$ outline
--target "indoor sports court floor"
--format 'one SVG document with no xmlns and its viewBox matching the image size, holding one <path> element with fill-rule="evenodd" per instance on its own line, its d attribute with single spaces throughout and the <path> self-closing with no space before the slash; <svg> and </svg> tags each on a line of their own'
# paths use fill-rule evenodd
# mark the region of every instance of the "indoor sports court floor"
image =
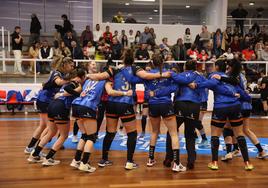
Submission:
<svg viewBox="0 0 268 188">
<path fill-rule="evenodd" d="M 135 157 L 135 161 L 139 164 L 139 168 L 131 171 L 124 170 L 124 166 L 126 154 L 125 147 L 125 136 L 117 136 L 112 147 L 113 151 L 110 154 L 110 158 L 115 164 L 103 169 L 98 167 L 96 172 L 91 174 L 78 171 L 69 166 L 75 151 L 70 148 L 75 148 L 75 144 L 71 143 L 71 135 L 65 144 L 66 149 L 61 151 L 56 154 L 56 159 L 61 160 L 61 164 L 53 167 L 43 167 L 39 164 L 30 164 L 26 161 L 27 157 L 23 152 L 25 146 L 31 137 L 33 131 L 38 124 L 38 115 L 0 115 L 0 187 L 3 188 L 23 187 L 32 188 L 62 187 L 66 188 L 71 187 L 111 187 L 115 188 L 124 187 L 187 187 L 207 187 L 205 188 L 215 187 L 219 188 L 224 187 L 233 188 L 237 187 L 264 188 L 268 188 L 268 159 L 264 160 L 255 159 L 256 150 L 253 146 L 249 144 L 249 152 L 255 168 L 252 172 L 244 171 L 242 160 L 241 158 L 236 158 L 227 163 L 219 162 L 220 170 L 216 171 L 212 171 L 207 168 L 207 164 L 210 160 L 210 148 L 198 148 L 198 157 L 194 170 L 188 171 L 181 173 L 174 173 L 168 168 L 164 168 L 162 164 L 164 156 L 164 150 L 165 136 L 161 135 L 158 142 L 156 158 L 157 162 L 156 166 L 151 168 L 146 167 L 148 143 L 149 136 L 138 140 Z M 252 129 L 261 140 L 264 146 L 268 151 L 268 127 L 267 123 L 268 119 L 256 118 L 252 118 L 250 121 Z M 93 166 L 97 166 L 97 163 L 100 158 L 100 144 L 103 138 L 102 132 L 96 145 L 96 152 L 91 156 Z M 204 121 L 206 129 L 209 135 L 209 128 L 210 114 L 207 114 Z M 186 166 L 186 159 L 185 150 L 182 149 L 181 161 Z M 184 140 L 180 138 L 181 147 L 184 148 Z M 105 125 L 103 125 L 101 130 L 105 130 Z M 166 130 L 163 128 L 162 133 Z M 150 132 L 150 127 L 147 131 Z M 139 131 L 140 126 L 138 122 Z"/>
</svg>

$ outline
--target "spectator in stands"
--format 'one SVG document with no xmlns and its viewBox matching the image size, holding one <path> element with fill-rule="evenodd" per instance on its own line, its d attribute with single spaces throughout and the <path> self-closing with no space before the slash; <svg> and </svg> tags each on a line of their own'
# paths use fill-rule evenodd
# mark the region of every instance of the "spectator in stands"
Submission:
<svg viewBox="0 0 268 188">
<path fill-rule="evenodd" d="M 183 41 L 180 37 L 179 39 L 178 37 L 177 42 L 175 45 L 174 44 L 171 50 L 171 52 L 173 56 L 176 61 L 180 61 L 181 59 L 181 61 L 186 60 L 187 54 L 187 50 L 184 44 L 183 45 Z"/>
<path fill-rule="evenodd" d="M 226 58 L 227 60 L 231 60 L 234 59 L 234 56 L 232 52 L 231 47 L 229 47 L 225 53 L 224 52 L 222 56 Z"/>
<path fill-rule="evenodd" d="M 149 27 L 147 26 L 146 26 L 143 33 L 140 34 L 140 37 L 139 44 L 148 44 L 149 41 L 153 40 L 153 37 L 149 31 Z"/>
<path fill-rule="evenodd" d="M 72 54 L 72 59 L 84 59 L 83 51 L 82 50 L 79 45 L 78 45 L 76 41 L 71 41 L 71 45 L 72 49 L 71 47 L 72 51 L 71 50 Z"/>
<path fill-rule="evenodd" d="M 231 45 L 232 40 L 232 36 L 231 27 L 228 26 L 224 32 L 223 33 L 223 38 L 225 45 L 225 49 L 223 50 L 227 51 Z"/>
<path fill-rule="evenodd" d="M 255 55 L 253 48 L 253 45 L 252 44 L 248 44 L 247 48 L 243 50 L 242 51 L 242 56 L 243 60 L 248 61 L 252 60 L 252 55 L 254 54 Z"/>
<path fill-rule="evenodd" d="M 240 52 L 241 50 L 239 38 L 239 36 L 235 35 L 233 38 L 233 42 L 232 40 L 231 46 L 232 52 Z"/>
<path fill-rule="evenodd" d="M 186 49 L 189 50 L 187 49 L 191 48 L 192 40 L 191 31 L 190 33 L 190 28 L 186 28 L 184 36 L 184 44 Z"/>
<path fill-rule="evenodd" d="M 34 59 L 38 59 L 39 57 L 40 43 L 37 41 L 33 43 L 29 49 L 29 57 Z M 34 69 L 35 63 L 35 61 L 31 61 L 30 64 L 29 72 L 32 73 L 34 73 L 35 67 Z"/>
<path fill-rule="evenodd" d="M 266 32 L 266 27 L 264 26 L 261 27 L 261 31 L 257 36 L 257 40 L 260 41 L 258 40 L 263 40 L 264 45 L 267 41 L 268 43 L 268 36 Z"/>
<path fill-rule="evenodd" d="M 151 45 L 148 45 L 147 48 L 147 50 L 149 54 L 149 59 L 153 59 L 152 58 L 155 52 L 153 50 Z"/>
<path fill-rule="evenodd" d="M 239 28 L 240 27 L 234 27 L 233 32 L 233 39 L 234 37 L 234 36 L 238 36 L 240 40 L 241 39 L 243 38 L 243 35 L 240 33 Z"/>
<path fill-rule="evenodd" d="M 111 58 L 114 60 L 119 60 L 121 58 L 122 52 L 123 49 L 121 44 L 119 42 L 117 38 L 113 38 L 112 40 L 111 51 L 112 49 Z"/>
<path fill-rule="evenodd" d="M 11 34 L 12 40 L 12 49 L 14 56 L 15 60 L 14 69 L 14 74 L 18 74 L 25 75 L 25 74 L 22 70 L 21 60 L 22 56 L 22 53 L 23 39 L 20 33 L 21 32 L 21 28 L 18 26 L 16 26 L 14 31 L 12 35 Z"/>
<path fill-rule="evenodd" d="M 118 40 L 119 35 L 118 37 L 118 32 L 119 31 L 115 30 L 113 36 L 112 34 L 112 38 L 117 38 Z"/>
<path fill-rule="evenodd" d="M 262 40 L 258 42 L 257 42 L 255 46 L 255 53 L 257 57 L 257 60 L 262 60 L 261 57 L 261 53 L 264 48 L 264 45 Z"/>
<path fill-rule="evenodd" d="M 208 55 L 208 59 L 211 59 L 214 54 L 213 46 L 212 42 L 209 42 L 207 45 L 206 49 L 205 47 L 206 52 Z"/>
<path fill-rule="evenodd" d="M 194 44 L 192 44 L 191 48 L 187 50 L 187 55 L 190 59 L 197 60 L 198 56 L 199 53 L 196 45 Z"/>
<path fill-rule="evenodd" d="M 135 39 L 135 45 L 139 44 L 141 33 L 139 30 L 136 32 Z"/>
<path fill-rule="evenodd" d="M 83 47 L 87 45 L 88 41 L 94 42 L 93 41 L 93 34 L 91 30 L 90 31 L 90 27 L 91 26 L 87 25 L 85 30 L 83 31 L 81 35 L 80 42 L 81 42 Z"/>
<path fill-rule="evenodd" d="M 72 55 L 70 49 L 65 45 L 64 41 L 61 41 L 58 49 L 54 51 L 56 52 L 54 52 L 55 54 L 53 55 L 60 57 L 62 59 L 66 57 L 71 57 Z"/>
<path fill-rule="evenodd" d="M 92 45 L 94 44 L 90 41 L 88 41 L 87 46 L 86 45 L 83 49 L 83 53 L 86 58 L 86 59 L 90 59 L 90 58 L 95 56 L 95 46 Z"/>
<path fill-rule="evenodd" d="M 48 44 L 47 40 L 44 40 L 42 43 L 42 47 L 40 48 L 39 55 L 39 59 L 44 60 L 44 59 L 51 60 L 53 57 L 53 50 Z M 37 73 L 46 74 L 48 74 L 50 71 L 50 66 L 51 62 L 49 61 L 40 61 L 39 63 L 40 67 L 40 70 L 38 67 Z"/>
<path fill-rule="evenodd" d="M 264 47 L 264 48 L 261 52 L 261 60 L 268 61 L 268 45 L 267 43 Z"/>
<path fill-rule="evenodd" d="M 202 31 L 199 35 L 200 38 L 199 39 L 201 49 L 202 47 L 206 48 L 207 45 L 211 38 L 211 33 L 207 30 L 207 26 L 203 25 L 202 27 Z"/>
<path fill-rule="evenodd" d="M 148 51 L 147 50 L 147 44 L 145 43 L 140 45 L 142 46 L 137 50 L 135 55 L 135 59 L 140 60 L 148 60 L 150 56 L 149 55 Z"/>
<path fill-rule="evenodd" d="M 100 30 L 100 25 L 98 24 L 96 24 L 96 29 L 97 30 L 93 31 L 93 38 L 95 45 L 96 45 L 100 38 L 101 36 L 102 38 L 103 33 L 104 32 Z"/>
<path fill-rule="evenodd" d="M 215 54 L 217 58 L 223 54 L 223 49 L 225 49 L 225 43 L 224 43 L 225 41 L 223 39 L 223 35 L 220 29 L 217 29 L 216 32 L 213 37 L 213 48 L 214 54 Z"/>
<path fill-rule="evenodd" d="M 64 37 L 63 40 L 66 46 L 72 51 L 72 49 L 71 42 L 73 41 L 77 41 L 77 40 L 73 35 L 72 31 L 68 31 Z"/>
<path fill-rule="evenodd" d="M 125 30 L 121 30 L 121 35 L 119 37 L 119 41 L 124 47 L 127 46 L 128 46 L 128 39 L 126 33 L 125 35 Z"/>
<path fill-rule="evenodd" d="M 155 39 L 156 41 L 156 35 L 154 31 L 154 28 L 150 28 L 149 31 L 152 37 L 152 38 L 149 39 L 149 41 L 147 41 L 147 44 L 150 44 L 154 50 L 154 46 L 156 45 Z"/>
<path fill-rule="evenodd" d="M 110 53 L 110 46 L 102 36 L 99 40 L 98 44 L 96 46 L 96 54 L 95 59 L 98 60 L 102 60 L 107 59 Z"/>
<path fill-rule="evenodd" d="M 111 32 L 110 31 L 110 27 L 108 26 L 106 26 L 106 30 L 103 34 L 103 38 L 105 39 L 106 43 L 110 44 L 112 40 L 113 36 Z"/>
<path fill-rule="evenodd" d="M 205 50 L 206 49 L 202 49 L 200 53 L 198 55 L 197 60 L 200 61 L 206 62 L 208 59 L 208 55 Z"/>
<path fill-rule="evenodd" d="M 72 25 L 70 21 L 68 19 L 67 15 L 63 14 L 61 17 L 63 21 L 62 36 L 63 37 L 68 31 L 72 31 Z"/>
<path fill-rule="evenodd" d="M 248 37 L 247 33 L 243 39 L 242 43 L 241 44 L 241 50 L 243 50 L 247 48 L 249 48 L 247 47 L 251 44 L 249 36 Z"/>
<path fill-rule="evenodd" d="M 126 23 L 137 23 L 137 22 L 132 16 L 132 14 L 128 14 L 126 19 L 125 22 Z"/>
<path fill-rule="evenodd" d="M 170 51 L 170 45 L 168 45 L 168 38 L 164 37 L 162 40 L 162 42 L 159 46 L 160 53 L 161 53 L 164 58 L 166 58 L 167 55 Z"/>
<path fill-rule="evenodd" d="M 114 16 L 112 20 L 113 23 L 124 23 L 124 19 L 121 12 L 120 11 L 117 13 L 118 14 Z"/>
<path fill-rule="evenodd" d="M 40 31 L 42 28 L 38 18 L 36 15 L 37 14 L 32 14 L 31 17 L 30 33 L 29 41 L 29 45 L 31 45 L 36 42 L 38 42 L 36 41 L 40 42 Z"/>
<path fill-rule="evenodd" d="M 235 21 L 236 27 L 240 28 L 240 30 L 243 37 L 244 22 L 244 19 L 241 18 L 246 18 L 248 14 L 248 12 L 243 8 L 243 4 L 241 3 L 239 3 L 238 6 L 239 7 L 231 12 L 231 16 L 234 18 L 238 18 L 239 19 L 235 19 Z"/>
<path fill-rule="evenodd" d="M 121 40 L 122 42 L 121 43 L 123 47 L 124 48 L 125 48 L 129 47 L 129 43 L 128 40 L 127 35 L 124 35 L 122 39 Z"/>
<path fill-rule="evenodd" d="M 129 30 L 129 35 L 127 36 L 128 40 L 128 46 L 132 48 L 134 46 L 135 42 L 135 38 L 134 33 L 132 29 Z"/>
</svg>

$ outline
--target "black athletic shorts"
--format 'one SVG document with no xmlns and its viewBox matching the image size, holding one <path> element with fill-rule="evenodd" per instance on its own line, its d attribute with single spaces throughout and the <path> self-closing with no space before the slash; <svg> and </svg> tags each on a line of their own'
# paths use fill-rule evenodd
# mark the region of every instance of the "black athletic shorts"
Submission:
<svg viewBox="0 0 268 188">
<path fill-rule="evenodd" d="M 132 121 L 136 119 L 136 115 L 135 114 L 133 105 L 124 103 L 111 102 L 109 101 L 107 102 L 106 111 L 106 117 L 107 117 L 111 118 L 116 119 L 120 118 L 123 123 L 129 122 Z"/>
<path fill-rule="evenodd" d="M 65 106 L 65 104 L 63 100 L 57 99 L 52 101 L 51 101 L 48 107 L 48 117 L 51 119 L 56 120 L 69 121 L 70 119 L 70 109 L 67 109 Z"/>
<path fill-rule="evenodd" d="M 223 128 L 227 121 L 229 121 L 232 127 L 234 127 L 239 126 L 243 124 L 243 118 L 241 112 L 241 106 L 240 104 L 232 106 L 221 108 L 213 109 L 211 123 L 211 125 L 221 128 Z"/>
<path fill-rule="evenodd" d="M 251 111 L 252 110 L 242 110 L 241 113 L 243 118 L 247 118 L 250 117 Z"/>
<path fill-rule="evenodd" d="M 163 118 L 175 115 L 173 106 L 170 102 L 170 104 L 149 104 L 149 116 L 154 117 L 165 117 Z"/>
<path fill-rule="evenodd" d="M 72 116 L 76 118 L 85 118 L 96 119 L 96 111 L 95 111 L 92 109 L 85 106 L 73 104 L 72 107 Z"/>
<path fill-rule="evenodd" d="M 202 102 L 200 107 L 200 111 L 207 111 L 207 106 L 208 106 L 207 102 Z"/>
<path fill-rule="evenodd" d="M 37 108 L 39 113 L 44 113 L 44 114 L 48 113 L 48 109 L 49 103 L 44 102 L 37 100 L 36 102 Z"/>
<path fill-rule="evenodd" d="M 176 115 L 179 117 L 181 117 L 190 119 L 199 120 L 200 109 L 200 105 L 199 103 L 195 103 L 190 101 L 176 101 L 174 106 Z"/>
<path fill-rule="evenodd" d="M 261 92 L 261 100 L 264 101 L 268 101 L 268 91 L 264 90 L 262 91 Z"/>
</svg>

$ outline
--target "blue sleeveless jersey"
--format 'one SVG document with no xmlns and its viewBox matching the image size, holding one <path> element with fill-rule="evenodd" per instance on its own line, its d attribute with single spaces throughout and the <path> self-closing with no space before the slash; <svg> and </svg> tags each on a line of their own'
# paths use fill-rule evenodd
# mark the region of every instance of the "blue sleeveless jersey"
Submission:
<svg viewBox="0 0 268 188">
<path fill-rule="evenodd" d="M 57 86 L 55 83 L 55 87 L 54 87 L 48 89 L 44 89 L 40 90 L 38 96 L 37 95 L 37 100 L 42 101 L 40 102 L 50 103 L 50 102 L 53 98 L 56 93 L 60 91 L 61 86 Z M 53 71 L 50 75 L 46 83 L 50 83 L 54 82 L 55 78 L 58 77 L 63 78 L 64 74 L 58 71 Z"/>
<path fill-rule="evenodd" d="M 134 89 L 132 83 L 128 82 L 121 70 L 114 75 L 113 85 L 113 89 L 118 91 L 122 91 L 125 92 L 131 89 L 133 90 Z M 134 104 L 133 96 L 109 96 L 108 99 L 108 101 L 112 102 L 123 103 L 130 104 Z M 129 74 L 134 75 L 135 75 L 135 70 L 133 70 L 133 67 L 129 66 L 124 68 L 126 70 L 127 70 Z M 133 94 L 135 92 L 134 90 Z"/>
<path fill-rule="evenodd" d="M 97 111 L 97 107 L 100 102 L 101 98 L 104 88 L 106 82 L 105 80 L 99 81 L 87 80 L 84 84 L 83 86 L 83 90 L 79 97 L 73 100 L 72 104 L 77 105 L 84 106 L 89 108 L 95 111 Z"/>
<path fill-rule="evenodd" d="M 169 86 L 174 84 L 171 78 L 167 79 L 168 78 L 161 78 L 163 79 L 145 80 L 144 81 L 145 90 L 147 91 L 162 90 L 164 90 Z M 167 104 L 172 103 L 171 97 L 171 93 L 166 94 L 168 95 L 161 96 L 149 97 L 149 99 L 148 103 L 151 104 Z M 148 72 L 152 73 L 158 73 L 159 71 L 159 69 L 153 69 Z M 164 72 L 166 72 L 165 68 L 163 71 Z"/>
</svg>

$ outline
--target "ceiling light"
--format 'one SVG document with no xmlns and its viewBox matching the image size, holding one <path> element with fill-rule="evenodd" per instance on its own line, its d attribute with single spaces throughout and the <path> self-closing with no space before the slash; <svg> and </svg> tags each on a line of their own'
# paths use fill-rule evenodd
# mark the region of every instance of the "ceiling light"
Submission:
<svg viewBox="0 0 268 188">
<path fill-rule="evenodd" d="M 158 9 L 154 9 L 154 12 L 158 12 Z"/>
<path fill-rule="evenodd" d="M 255 2 L 249 2 L 249 3 L 250 6 L 254 6 L 255 4 Z"/>
<path fill-rule="evenodd" d="M 154 18 L 150 17 L 147 19 L 151 20 Z"/>
<path fill-rule="evenodd" d="M 125 3 L 126 6 L 129 6 L 131 4 L 129 3 Z"/>
<path fill-rule="evenodd" d="M 184 6 L 187 8 L 188 8 L 192 7 L 189 5 Z"/>
</svg>

